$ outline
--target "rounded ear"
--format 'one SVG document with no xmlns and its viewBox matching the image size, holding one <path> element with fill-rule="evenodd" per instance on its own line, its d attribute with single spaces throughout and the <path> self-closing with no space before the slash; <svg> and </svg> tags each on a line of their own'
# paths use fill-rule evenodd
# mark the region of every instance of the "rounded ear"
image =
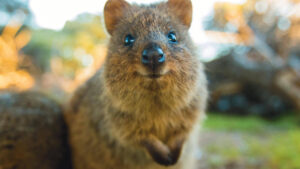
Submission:
<svg viewBox="0 0 300 169">
<path fill-rule="evenodd" d="M 168 9 L 172 15 L 175 15 L 183 24 L 189 28 L 191 24 L 192 20 L 192 16 L 193 12 L 192 4 L 191 0 L 168 0 L 167 4 L 168 8 Z"/>
<path fill-rule="evenodd" d="M 104 18 L 107 31 L 111 34 L 112 34 L 115 28 L 116 24 L 117 24 L 127 8 L 130 7 L 130 4 L 123 0 L 108 0 L 105 5 L 104 10 Z"/>
</svg>

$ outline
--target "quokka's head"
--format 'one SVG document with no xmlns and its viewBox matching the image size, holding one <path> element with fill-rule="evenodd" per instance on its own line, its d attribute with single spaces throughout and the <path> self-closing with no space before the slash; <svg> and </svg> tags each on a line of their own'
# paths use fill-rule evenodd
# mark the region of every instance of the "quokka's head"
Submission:
<svg viewBox="0 0 300 169">
<path fill-rule="evenodd" d="M 189 74 L 195 73 L 195 66 L 197 66 L 197 62 L 192 43 L 188 31 L 190 27 L 192 19 L 192 5 L 191 0 L 171 0 L 147 6 L 141 6 L 134 4 L 130 4 L 123 0 L 108 0 L 105 6 L 104 13 L 104 17 L 107 30 L 111 36 L 105 67 L 106 72 L 108 72 L 107 76 L 113 77 L 119 80 L 130 80 L 136 78 L 145 82 L 151 82 L 170 81 L 178 81 L 171 78 L 177 77 L 183 81 L 182 76 L 189 78 Z"/>
</svg>

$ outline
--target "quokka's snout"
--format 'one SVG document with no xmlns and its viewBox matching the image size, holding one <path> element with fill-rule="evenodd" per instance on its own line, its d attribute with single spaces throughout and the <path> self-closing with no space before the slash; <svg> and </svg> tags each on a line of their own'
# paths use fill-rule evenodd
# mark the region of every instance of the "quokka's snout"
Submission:
<svg viewBox="0 0 300 169">
<path fill-rule="evenodd" d="M 149 43 L 145 48 L 142 53 L 141 61 L 144 66 L 148 68 L 149 74 L 148 76 L 151 78 L 157 78 L 161 76 L 160 71 L 161 67 L 164 66 L 165 60 L 166 62 L 166 57 L 164 52 L 163 50 L 158 44 L 154 43 Z"/>
<path fill-rule="evenodd" d="M 146 66 L 150 74 L 149 77 L 154 78 L 160 77 L 162 74 L 162 69 L 163 69 L 165 65 L 166 59 L 165 49 L 163 49 L 161 43 L 151 42 L 147 44 L 142 52 L 142 58 L 141 60 L 144 66 L 145 65 Z M 171 44 L 177 44 L 177 38 L 175 32 L 172 31 L 167 34 L 167 35 L 160 37 L 160 40 L 162 44 L 163 42 L 166 47 L 169 42 Z"/>
</svg>

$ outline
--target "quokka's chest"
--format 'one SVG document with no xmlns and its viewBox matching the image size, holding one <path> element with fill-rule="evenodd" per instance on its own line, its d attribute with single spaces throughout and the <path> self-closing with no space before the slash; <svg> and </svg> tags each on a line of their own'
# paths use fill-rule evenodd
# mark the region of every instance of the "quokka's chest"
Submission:
<svg viewBox="0 0 300 169">
<path fill-rule="evenodd" d="M 119 137 L 129 139 L 133 137 L 137 137 L 151 134 L 157 136 L 163 140 L 167 140 L 171 136 L 183 132 L 188 132 L 194 125 L 198 115 L 195 110 L 183 110 L 179 113 L 173 113 L 157 114 L 140 115 L 136 114 L 134 115 L 128 114 L 122 114 L 111 116 L 110 120 L 111 124 L 111 128 L 115 134 Z"/>
</svg>

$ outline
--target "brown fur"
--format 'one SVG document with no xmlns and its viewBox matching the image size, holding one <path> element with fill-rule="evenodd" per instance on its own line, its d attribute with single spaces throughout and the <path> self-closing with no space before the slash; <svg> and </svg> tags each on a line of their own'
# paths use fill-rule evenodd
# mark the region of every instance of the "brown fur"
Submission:
<svg viewBox="0 0 300 169">
<path fill-rule="evenodd" d="M 171 169 L 193 169 L 194 160 L 199 122 L 203 116 L 207 97 L 206 82 L 202 64 L 198 61 L 188 30 L 191 20 L 191 0 L 170 0 L 166 3 L 161 3 L 148 6 L 131 5 L 122 0 L 108 0 L 104 10 L 107 30 L 112 36 L 109 44 L 107 57 L 104 67 L 97 72 L 91 79 L 76 92 L 72 99 L 67 116 L 70 129 L 70 141 L 73 153 L 73 162 L 75 169 L 162 169 L 167 167 Z M 159 44 L 166 56 L 166 62 L 160 72 L 163 76 L 157 79 L 151 79 L 146 76 L 149 72 L 141 63 L 141 54 L 143 50 L 150 43 Z M 132 47 L 124 46 L 124 37 L 130 33 L 136 37 L 136 41 Z M 177 32 L 178 44 L 169 44 L 167 34 L 171 31 Z"/>
<path fill-rule="evenodd" d="M 70 165 L 69 152 L 67 144 L 66 128 L 61 107 L 55 102 L 50 99 L 46 96 L 42 94 L 34 92 L 26 92 L 22 93 L 8 93 L 0 95 L 0 168 L 3 169 L 69 169 Z"/>
</svg>

